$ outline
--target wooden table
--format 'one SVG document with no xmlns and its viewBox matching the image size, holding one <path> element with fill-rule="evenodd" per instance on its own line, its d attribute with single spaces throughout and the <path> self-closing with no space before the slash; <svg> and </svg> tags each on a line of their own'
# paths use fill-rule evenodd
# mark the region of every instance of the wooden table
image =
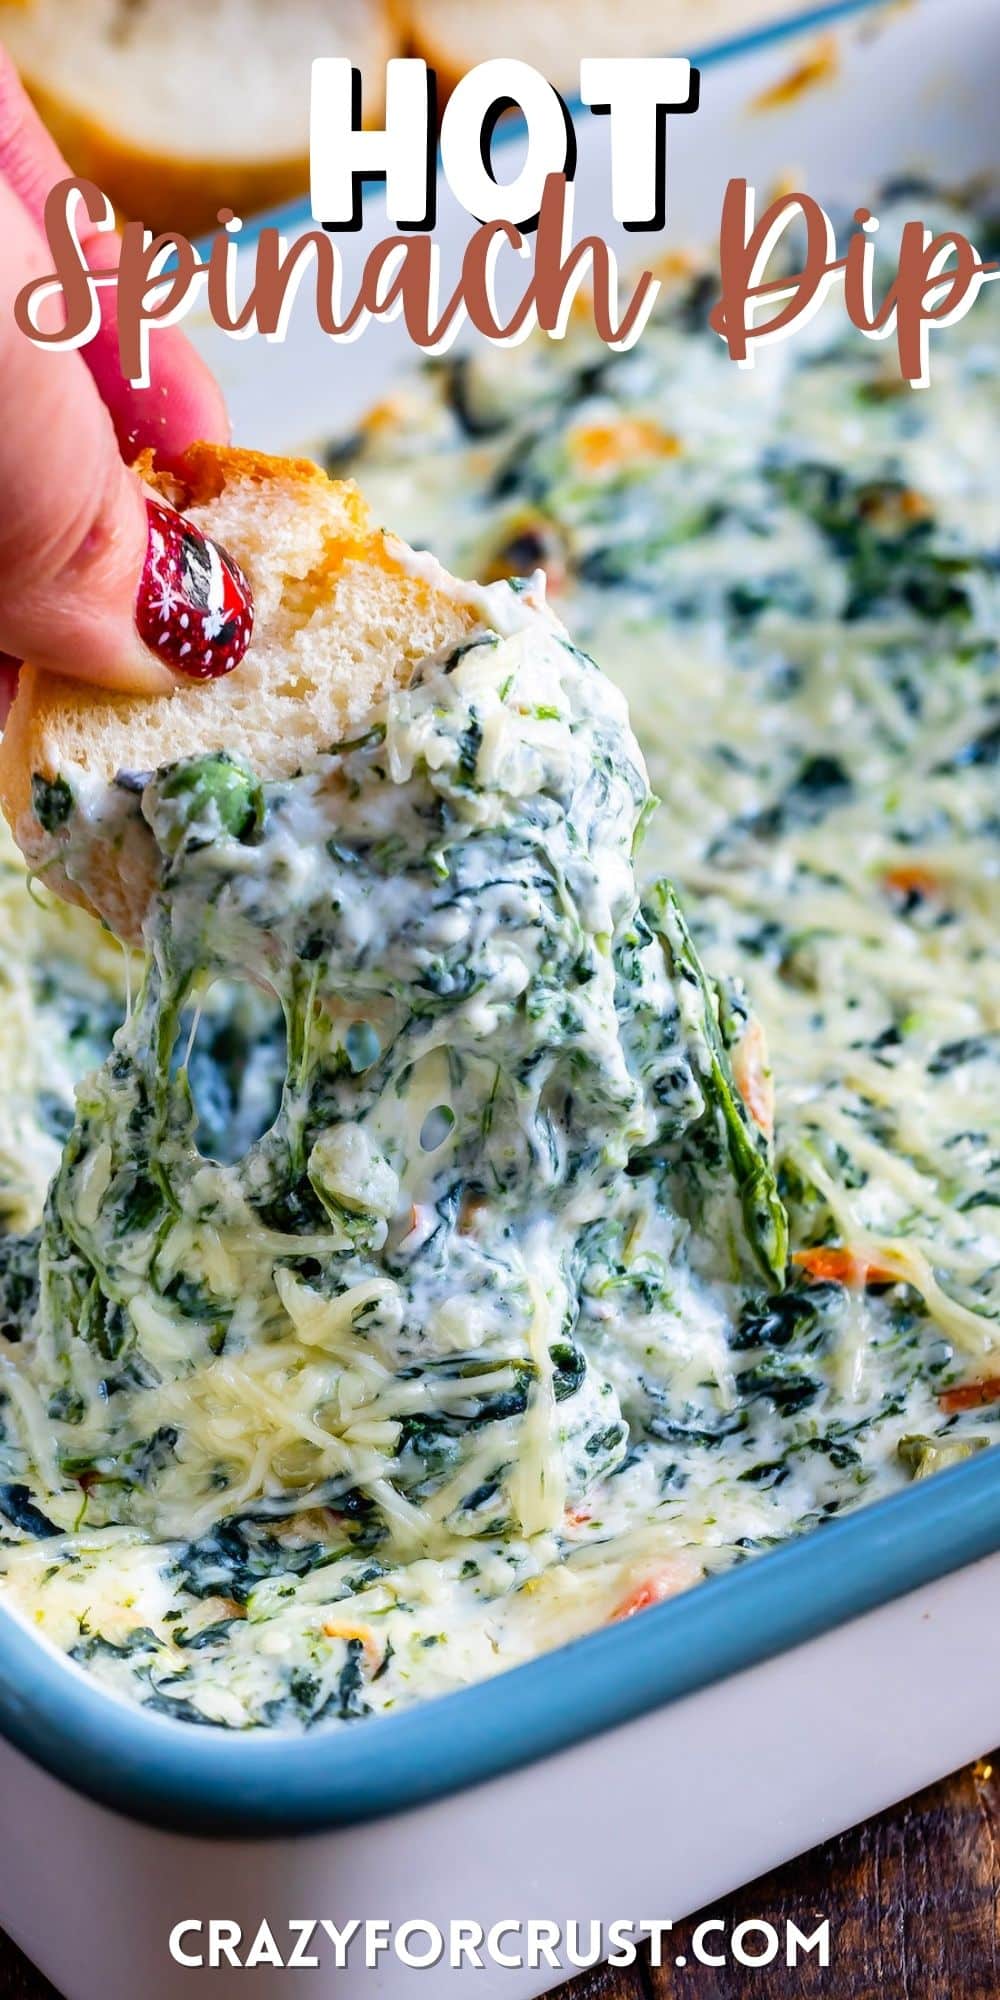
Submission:
<svg viewBox="0 0 1000 2000">
<path fill-rule="evenodd" d="M 588 1971 L 561 1990 L 558 2000 L 751 2000 L 869 2000 L 996 2000 L 1000 1992 L 1000 1750 L 993 1759 L 969 1769 L 742 1890 L 712 1910 L 730 1928 L 746 1917 L 761 1917 L 778 1926 L 788 1918 L 810 1933 L 820 1915 L 831 1920 L 831 1964 L 825 1972 L 809 1957 L 791 1971 L 776 1962 L 766 1970 L 711 1968 L 689 1961 L 685 1968 Z M 0 1993 L 4 2000 L 53 2000 L 54 1991 L 0 1935 Z M 697 1919 L 693 1918 L 670 1937 L 670 1953 L 684 1955 Z"/>
</svg>

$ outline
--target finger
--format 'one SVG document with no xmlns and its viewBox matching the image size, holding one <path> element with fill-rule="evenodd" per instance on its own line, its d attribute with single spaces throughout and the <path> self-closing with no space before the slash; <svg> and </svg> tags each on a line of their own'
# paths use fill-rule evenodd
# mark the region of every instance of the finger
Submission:
<svg viewBox="0 0 1000 2000">
<path fill-rule="evenodd" d="M 150 508 L 138 479 L 123 465 L 108 412 L 78 352 L 44 352 L 17 329 L 12 302 L 23 284 L 46 273 L 46 248 L 18 197 L 0 181 L 0 650 L 51 671 L 61 671 L 117 689 L 154 693 L 176 685 L 171 669 L 203 679 L 236 665 L 249 639 L 249 594 L 234 564 L 168 509 Z"/>
<path fill-rule="evenodd" d="M 227 442 L 230 430 L 224 399 L 214 376 L 178 326 L 153 327 L 150 342 L 150 382 L 148 388 L 135 388 L 121 373 L 118 345 L 117 300 L 115 289 L 101 288 L 101 325 L 93 340 L 80 350 L 111 416 L 122 455 L 130 463 L 143 449 L 152 448 L 163 466 L 175 464 L 193 441 Z M 118 236 L 93 231 L 88 227 L 79 238 L 91 269 L 116 268 L 120 246 Z"/>
<path fill-rule="evenodd" d="M 145 448 L 153 447 L 165 464 L 176 460 L 195 438 L 224 443 L 230 433 L 223 397 L 209 369 L 177 326 L 157 329 L 151 342 L 150 385 L 137 390 L 124 378 L 119 367 L 116 301 L 113 292 L 101 292 L 101 327 L 82 353 L 112 418 L 121 451 L 129 461 Z M 0 176 L 13 188 L 42 235 L 45 202 L 51 188 L 71 172 L 31 103 L 8 56 L 0 48 Z M 117 236 L 94 229 L 82 208 L 80 242 L 92 268 L 115 268 L 120 248 Z"/>
<path fill-rule="evenodd" d="M 165 668 L 140 644 L 131 615 L 145 554 L 147 535 L 143 491 L 120 457 L 112 424 L 93 380 L 77 352 L 47 353 L 37 348 L 16 328 L 12 302 L 23 284 L 46 272 L 46 248 L 16 195 L 0 181 L 0 646 L 5 652 L 112 686 L 156 690 L 171 685 Z"/>
</svg>

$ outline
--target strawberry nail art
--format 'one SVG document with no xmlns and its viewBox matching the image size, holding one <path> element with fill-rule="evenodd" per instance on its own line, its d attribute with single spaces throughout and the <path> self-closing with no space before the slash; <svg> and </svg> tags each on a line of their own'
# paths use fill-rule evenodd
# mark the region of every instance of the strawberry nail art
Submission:
<svg viewBox="0 0 1000 2000">
<path fill-rule="evenodd" d="M 249 582 L 234 558 L 217 543 L 201 534 L 184 516 L 152 500 L 147 500 L 148 530 L 147 554 L 136 605 L 136 625 L 143 642 L 175 672 L 193 680 L 211 680 L 229 673 L 240 663 L 249 645 L 253 628 L 253 600 Z"/>
</svg>

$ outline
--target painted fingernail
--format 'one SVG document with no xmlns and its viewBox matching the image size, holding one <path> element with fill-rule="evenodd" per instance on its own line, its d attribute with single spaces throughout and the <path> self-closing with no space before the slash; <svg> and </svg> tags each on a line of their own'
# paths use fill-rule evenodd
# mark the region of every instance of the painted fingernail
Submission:
<svg viewBox="0 0 1000 2000">
<path fill-rule="evenodd" d="M 226 675 L 240 663 L 250 643 L 253 629 L 253 599 L 249 582 L 236 560 L 215 541 L 201 534 L 185 516 L 152 500 L 147 500 L 148 546 L 135 612 L 138 633 L 146 645 L 176 673 L 192 680 L 210 680 Z"/>
<path fill-rule="evenodd" d="M 0 729 L 5 722 L 16 692 L 19 663 L 7 654 L 0 652 Z"/>
</svg>

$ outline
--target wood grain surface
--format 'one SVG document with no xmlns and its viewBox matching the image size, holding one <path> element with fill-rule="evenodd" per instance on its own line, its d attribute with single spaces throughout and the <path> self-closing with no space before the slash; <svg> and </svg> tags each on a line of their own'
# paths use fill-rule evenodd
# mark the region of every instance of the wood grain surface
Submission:
<svg viewBox="0 0 1000 2000">
<path fill-rule="evenodd" d="M 735 1964 L 714 1969 L 691 1961 L 689 1943 L 698 1918 L 677 1926 L 669 1942 L 670 1956 L 688 1959 L 684 1967 L 591 1970 L 562 1988 L 556 2000 L 918 2000 L 997 2000 L 1000 1995 L 1000 1750 L 995 1756 L 752 1884 L 710 1911 L 730 1930 L 747 1917 L 764 1918 L 779 1928 L 790 1919 L 808 1934 L 822 1915 L 831 1919 L 831 1963 L 825 1971 L 810 1957 L 791 1970 L 777 1963 L 755 1972 Z M 0 1995 L 3 2000 L 53 2000 L 54 1990 L 0 1935 Z M 711 1949 L 722 1951 L 721 1938 L 713 1935 Z"/>
</svg>

